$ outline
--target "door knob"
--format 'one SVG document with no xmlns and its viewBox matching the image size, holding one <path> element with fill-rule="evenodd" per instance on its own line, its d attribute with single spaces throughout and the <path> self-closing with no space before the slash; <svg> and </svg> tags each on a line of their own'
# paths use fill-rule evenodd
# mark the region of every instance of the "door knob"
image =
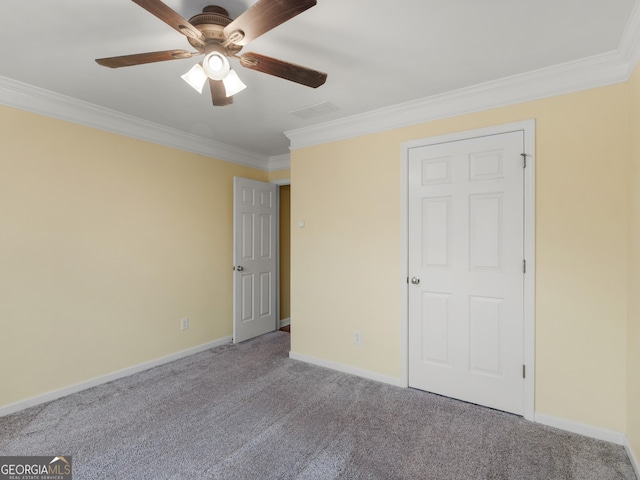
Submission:
<svg viewBox="0 0 640 480">
<path fill-rule="evenodd" d="M 237 271 L 243 271 L 244 269 L 244 267 L 240 266 L 236 266 L 235 269 Z"/>
<path fill-rule="evenodd" d="M 411 283 L 415 285 L 418 285 L 420 282 L 420 278 L 416 277 L 412 277 L 411 279 Z"/>
</svg>

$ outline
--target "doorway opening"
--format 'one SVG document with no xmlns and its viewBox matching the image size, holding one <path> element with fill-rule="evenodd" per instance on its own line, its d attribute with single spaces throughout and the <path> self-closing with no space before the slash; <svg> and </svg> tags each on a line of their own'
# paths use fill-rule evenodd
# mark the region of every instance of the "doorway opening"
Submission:
<svg viewBox="0 0 640 480">
<path fill-rule="evenodd" d="M 279 321 L 278 325 L 281 330 L 290 332 L 291 317 L 290 310 L 290 287 L 291 281 L 290 276 L 291 260 L 291 186 L 289 182 L 286 184 L 281 184 L 279 190 L 279 217 L 280 221 L 279 230 L 279 315 Z"/>
</svg>

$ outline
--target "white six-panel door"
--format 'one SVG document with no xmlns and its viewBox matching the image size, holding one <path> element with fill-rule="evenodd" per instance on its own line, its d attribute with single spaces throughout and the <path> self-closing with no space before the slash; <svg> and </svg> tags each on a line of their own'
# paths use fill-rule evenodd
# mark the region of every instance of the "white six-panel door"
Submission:
<svg viewBox="0 0 640 480">
<path fill-rule="evenodd" d="M 233 312 L 234 318 L 233 333 L 234 343 L 240 342 L 276 330 L 277 316 L 277 185 L 238 177 L 234 177 L 234 305 Z"/>
<path fill-rule="evenodd" d="M 524 326 L 523 287 L 524 230 L 523 151 L 524 135 L 520 131 L 409 149 L 409 384 L 413 387 L 518 414 L 523 414 L 524 402 L 523 358 Z"/>
</svg>

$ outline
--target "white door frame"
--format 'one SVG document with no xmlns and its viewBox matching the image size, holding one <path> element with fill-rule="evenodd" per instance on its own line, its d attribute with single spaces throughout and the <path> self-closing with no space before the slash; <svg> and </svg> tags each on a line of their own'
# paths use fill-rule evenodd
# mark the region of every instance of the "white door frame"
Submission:
<svg viewBox="0 0 640 480">
<path fill-rule="evenodd" d="M 409 150 L 412 148 L 459 141 L 479 137 L 519 131 L 524 132 L 524 152 L 526 156 L 526 167 L 524 171 L 524 254 L 526 262 L 526 273 L 524 277 L 524 363 L 526 367 L 526 375 L 524 381 L 524 418 L 534 422 L 535 366 L 535 120 L 517 122 L 405 142 L 401 145 L 402 161 L 401 189 L 402 199 L 401 211 L 402 225 L 402 275 L 400 279 L 402 287 L 401 336 L 401 356 L 400 363 L 402 371 L 401 376 L 405 387 L 409 387 L 409 361 L 408 340 L 409 308 L 408 304 L 409 290 L 407 281 L 409 274 L 408 258 L 409 222 L 408 196 L 409 192 L 408 172 L 409 162 Z"/>
<path fill-rule="evenodd" d="M 277 193 L 277 211 L 278 209 L 276 236 L 277 253 L 276 276 L 277 288 L 276 292 L 277 296 L 276 300 L 277 310 L 277 325 L 276 330 L 280 329 L 283 325 L 280 318 L 281 314 L 281 307 L 280 270 L 280 248 L 281 244 L 280 231 L 280 187 L 282 186 L 291 185 L 291 178 L 285 178 L 283 179 L 273 180 L 269 182 L 278 186 Z"/>
</svg>

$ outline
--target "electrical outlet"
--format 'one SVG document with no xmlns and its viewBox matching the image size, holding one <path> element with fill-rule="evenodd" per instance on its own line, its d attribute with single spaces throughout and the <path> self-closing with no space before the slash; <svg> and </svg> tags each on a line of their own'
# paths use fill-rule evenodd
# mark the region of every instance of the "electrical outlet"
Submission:
<svg viewBox="0 0 640 480">
<path fill-rule="evenodd" d="M 362 336 L 361 332 L 357 331 L 354 331 L 353 336 L 353 340 L 355 345 L 362 345 Z"/>
<path fill-rule="evenodd" d="M 188 330 L 189 328 L 189 318 L 187 317 L 180 319 L 181 325 L 181 330 Z"/>
</svg>

